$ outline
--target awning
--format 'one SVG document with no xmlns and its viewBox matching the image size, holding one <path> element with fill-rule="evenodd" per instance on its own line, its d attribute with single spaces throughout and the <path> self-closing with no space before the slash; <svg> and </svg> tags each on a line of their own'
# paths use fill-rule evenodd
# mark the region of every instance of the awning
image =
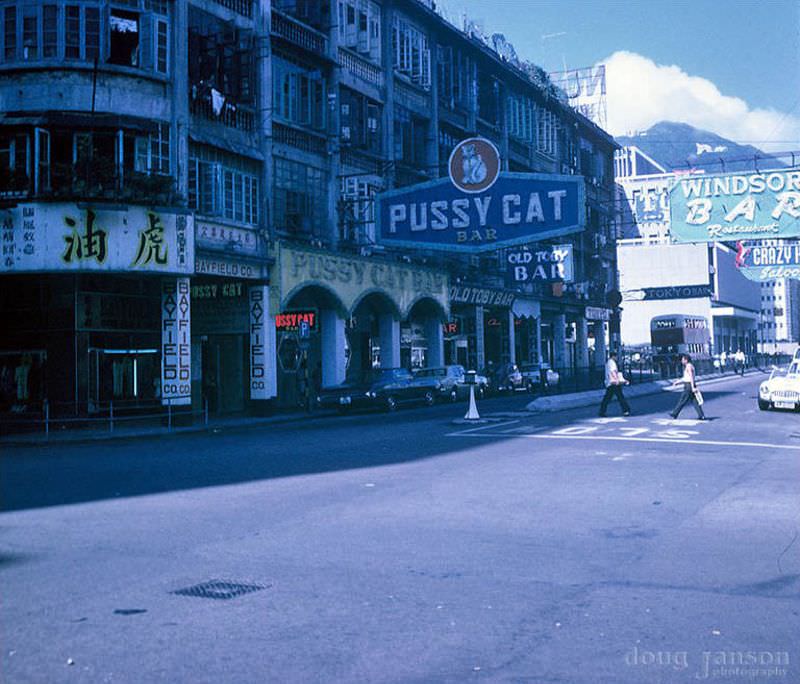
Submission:
<svg viewBox="0 0 800 684">
<path fill-rule="evenodd" d="M 196 124 L 192 124 L 189 133 L 189 138 L 195 142 L 215 147 L 223 148 L 232 153 L 261 161 L 264 159 L 263 155 L 258 149 L 230 141 L 229 139 L 220 135 L 207 132 L 200 128 Z"/>
<path fill-rule="evenodd" d="M 119 128 L 140 130 L 149 132 L 156 130 L 159 123 L 167 123 L 139 117 L 107 113 L 94 113 L 82 111 L 49 111 L 45 112 L 7 112 L 0 115 L 0 125 L 7 126 L 38 126 L 68 128 L 73 129 Z"/>
<path fill-rule="evenodd" d="M 757 321 L 759 317 L 759 313 L 754 311 L 733 306 L 712 306 L 711 311 L 712 318 L 718 318 L 725 317 L 746 319 L 752 321 Z"/>
<path fill-rule="evenodd" d="M 512 310 L 515 316 L 521 318 L 539 318 L 541 315 L 541 309 L 539 301 L 531 299 L 518 298 L 513 302 Z"/>
</svg>

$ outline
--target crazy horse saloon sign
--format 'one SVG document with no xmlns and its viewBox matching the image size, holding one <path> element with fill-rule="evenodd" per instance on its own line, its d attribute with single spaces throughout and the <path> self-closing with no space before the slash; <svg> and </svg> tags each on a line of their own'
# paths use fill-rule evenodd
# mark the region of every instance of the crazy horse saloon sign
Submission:
<svg viewBox="0 0 800 684">
<path fill-rule="evenodd" d="M 765 241 L 749 243 L 737 242 L 737 249 L 736 264 L 740 272 L 748 278 L 757 281 L 767 281 L 779 278 L 787 278 L 800 279 L 800 240 L 765 240 Z"/>
<path fill-rule="evenodd" d="M 463 141 L 455 147 L 449 161 L 449 177 L 383 193 L 377 197 L 378 241 L 386 245 L 473 253 L 528 243 L 582 231 L 585 225 L 583 177 L 574 176 L 500 172 L 500 157 L 492 142 L 481 138 L 472 138 Z"/>
<path fill-rule="evenodd" d="M 800 171 L 775 170 L 756 173 L 718 175 L 698 175 L 681 178 L 670 189 L 671 234 L 677 242 L 701 242 L 772 239 L 800 235 Z"/>
</svg>

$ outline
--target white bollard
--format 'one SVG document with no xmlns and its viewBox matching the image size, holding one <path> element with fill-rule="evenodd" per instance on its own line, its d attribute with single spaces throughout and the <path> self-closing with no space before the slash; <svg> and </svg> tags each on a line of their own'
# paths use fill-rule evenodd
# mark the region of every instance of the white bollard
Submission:
<svg viewBox="0 0 800 684">
<path fill-rule="evenodd" d="M 475 384 L 470 384 L 470 391 L 469 406 L 468 411 L 465 416 L 465 420 L 479 420 L 480 418 L 477 408 L 475 398 Z"/>
</svg>

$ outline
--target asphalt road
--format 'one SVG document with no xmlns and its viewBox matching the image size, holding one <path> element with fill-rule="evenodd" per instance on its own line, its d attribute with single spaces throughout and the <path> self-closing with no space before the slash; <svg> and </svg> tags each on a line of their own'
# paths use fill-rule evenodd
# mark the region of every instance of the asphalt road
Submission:
<svg viewBox="0 0 800 684">
<path fill-rule="evenodd" d="M 800 415 L 756 410 L 757 376 L 723 381 L 705 388 L 707 423 L 698 423 L 689 407 L 676 422 L 666 416 L 678 395 L 666 394 L 632 400 L 634 415 L 623 419 L 616 404 L 599 420 L 594 407 L 533 416 L 523 411 L 526 396 L 484 402 L 480 409 L 495 421 L 477 427 L 454 424 L 464 405 L 319 419 L 300 424 L 92 444 L 4 449 L 0 468 L 0 681 L 41 683 L 78 682 L 581 682 L 800 681 Z"/>
</svg>

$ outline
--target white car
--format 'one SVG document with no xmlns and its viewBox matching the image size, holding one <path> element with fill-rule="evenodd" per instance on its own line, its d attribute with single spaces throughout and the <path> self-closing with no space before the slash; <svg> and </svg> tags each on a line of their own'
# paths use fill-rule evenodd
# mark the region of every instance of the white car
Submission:
<svg viewBox="0 0 800 684">
<path fill-rule="evenodd" d="M 800 409 L 800 361 L 794 361 L 785 369 L 774 368 L 768 380 L 762 382 L 759 388 L 758 406 L 760 410 L 777 409 L 785 409 L 796 410 Z"/>
</svg>

